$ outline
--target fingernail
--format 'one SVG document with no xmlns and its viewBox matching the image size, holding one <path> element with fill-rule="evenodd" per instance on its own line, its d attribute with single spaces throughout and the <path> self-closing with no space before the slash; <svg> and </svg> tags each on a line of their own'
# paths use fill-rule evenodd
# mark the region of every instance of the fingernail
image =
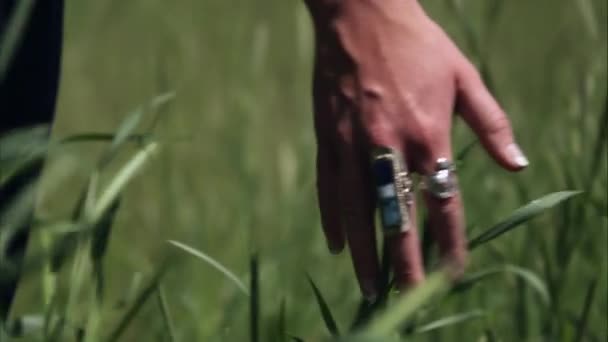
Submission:
<svg viewBox="0 0 608 342">
<path fill-rule="evenodd" d="M 513 162 L 520 167 L 525 167 L 529 165 L 529 161 L 523 153 L 518 145 L 514 143 L 511 144 L 506 147 L 506 150 L 510 157 Z"/>
<path fill-rule="evenodd" d="M 368 302 L 369 303 L 375 303 L 377 296 L 376 288 L 375 284 L 375 280 L 371 279 L 364 279 L 361 284 L 363 295 Z"/>
</svg>

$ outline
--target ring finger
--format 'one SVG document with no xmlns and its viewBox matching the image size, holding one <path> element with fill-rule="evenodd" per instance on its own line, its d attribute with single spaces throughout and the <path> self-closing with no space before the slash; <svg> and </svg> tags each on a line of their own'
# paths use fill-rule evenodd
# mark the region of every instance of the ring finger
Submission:
<svg viewBox="0 0 608 342">
<path fill-rule="evenodd" d="M 438 245 L 442 263 L 450 269 L 455 275 L 459 275 L 463 270 L 466 263 L 467 252 L 466 247 L 466 239 L 464 229 L 464 216 L 462 202 L 457 182 L 456 171 L 452 162 L 450 150 L 446 148 L 444 153 L 433 153 L 434 158 L 425 162 L 423 166 L 424 180 L 423 194 L 428 212 L 430 232 Z"/>
</svg>

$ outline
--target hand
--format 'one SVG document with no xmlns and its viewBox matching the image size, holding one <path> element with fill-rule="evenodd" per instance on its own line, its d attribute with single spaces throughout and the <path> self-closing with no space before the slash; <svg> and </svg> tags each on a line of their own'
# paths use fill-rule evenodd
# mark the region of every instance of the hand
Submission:
<svg viewBox="0 0 608 342">
<path fill-rule="evenodd" d="M 338 254 L 348 242 L 358 280 L 364 295 L 371 300 L 375 297 L 379 269 L 374 230 L 375 197 L 370 172 L 370 147 L 387 146 L 401 151 L 409 171 L 425 175 L 433 173 L 437 158 L 453 159 L 450 138 L 452 118 L 455 109 L 475 132 L 491 156 L 506 169 L 519 170 L 527 165 L 527 160 L 515 143 L 509 122 L 503 111 L 484 85 L 477 71 L 439 26 L 430 19 L 419 4 L 412 0 L 346 0 L 338 1 L 308 0 L 316 31 L 316 49 L 313 93 L 318 152 L 317 156 L 318 192 L 323 226 L 331 252 Z M 466 242 L 463 229 L 463 213 L 460 195 L 442 201 L 425 192 L 423 197 L 429 213 L 431 233 L 438 245 L 443 260 L 457 270 L 462 270 L 466 262 Z M 423 280 L 424 272 L 416 226 L 387 240 L 391 253 L 396 281 L 399 286 L 411 286 Z M 415 218 L 415 205 L 411 205 L 411 217 Z"/>
</svg>

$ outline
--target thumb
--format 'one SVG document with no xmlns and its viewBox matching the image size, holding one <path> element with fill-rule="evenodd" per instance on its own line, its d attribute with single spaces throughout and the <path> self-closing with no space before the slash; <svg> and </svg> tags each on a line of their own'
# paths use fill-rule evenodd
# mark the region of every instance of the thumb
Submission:
<svg viewBox="0 0 608 342">
<path fill-rule="evenodd" d="M 515 142 L 512 131 L 511 125 L 506 115 L 489 91 L 474 66 L 467 61 L 457 76 L 457 108 L 463 118 L 476 134 L 489 154 L 503 167 L 512 171 L 521 170 L 529 164 L 528 160 Z"/>
</svg>

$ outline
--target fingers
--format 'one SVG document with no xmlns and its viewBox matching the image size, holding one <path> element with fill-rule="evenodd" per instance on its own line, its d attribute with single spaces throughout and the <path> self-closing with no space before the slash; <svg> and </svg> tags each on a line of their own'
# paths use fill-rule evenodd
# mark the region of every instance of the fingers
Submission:
<svg viewBox="0 0 608 342">
<path fill-rule="evenodd" d="M 345 243 L 345 239 L 340 220 L 340 211 L 336 204 L 338 201 L 338 171 L 337 160 L 328 148 L 323 146 L 319 146 L 317 152 L 317 191 L 321 216 L 322 227 L 325 234 L 329 250 L 333 254 L 338 254 L 343 250 Z"/>
<path fill-rule="evenodd" d="M 377 281 L 379 273 L 379 268 L 374 227 L 374 195 L 372 191 L 371 177 L 369 169 L 368 158 L 359 151 L 351 144 L 344 144 L 340 153 L 341 157 L 339 180 L 339 205 L 341 212 L 341 223 L 346 234 L 356 275 L 364 297 L 373 302 L 377 295 Z"/>
<path fill-rule="evenodd" d="M 460 275 L 463 271 L 466 265 L 467 255 L 465 231 L 464 230 L 464 218 L 461 198 L 459 194 L 447 199 L 440 199 L 425 191 L 424 196 L 425 202 L 428 210 L 429 220 L 429 228 L 432 235 L 438 246 L 442 264 L 456 275 Z"/>
<path fill-rule="evenodd" d="M 408 227 L 403 227 L 404 232 L 387 236 L 385 240 L 389 252 L 395 278 L 397 288 L 408 288 L 416 285 L 420 283 L 424 280 L 424 272 L 416 223 L 416 212 L 413 198 L 408 208 L 408 217 L 405 223 Z M 402 151 L 400 139 L 389 127 L 378 122 L 368 122 L 368 126 L 367 139 L 375 146 L 389 147 L 396 151 Z M 405 155 L 401 152 L 401 156 L 405 163 Z M 370 169 L 369 165 L 365 166 Z"/>
<path fill-rule="evenodd" d="M 460 193 L 460 189 L 456 185 L 456 190 L 452 197 L 446 198 L 441 198 L 430 191 L 427 185 L 423 191 L 423 197 L 427 208 L 428 218 L 428 225 L 432 236 L 438 247 L 442 264 L 455 276 L 460 275 L 463 271 L 466 264 L 467 254 L 465 230 L 464 229 L 464 212 Z M 427 157 L 419 161 L 421 172 L 427 177 L 437 172 L 437 160 L 443 158 L 453 162 L 449 139 L 448 135 L 438 140 L 435 145 L 431 148 Z M 450 171 L 451 176 L 450 179 L 457 184 L 457 180 L 454 171 Z M 424 180 L 428 182 L 428 177 Z"/>
<path fill-rule="evenodd" d="M 315 70 L 313 84 L 313 93 L 314 121 L 317 140 L 317 156 L 316 160 L 317 178 L 317 192 L 321 217 L 322 228 L 325 234 L 329 250 L 333 254 L 338 254 L 343 250 L 345 243 L 344 233 L 340 221 L 340 212 L 337 205 L 338 201 L 338 159 L 336 146 L 334 109 L 332 103 L 332 91 L 331 82 L 324 78 L 319 69 L 319 60 L 315 64 Z"/>
<path fill-rule="evenodd" d="M 391 254 L 396 284 L 398 288 L 408 288 L 420 284 L 424 279 L 424 271 L 416 222 L 416 216 L 415 203 L 411 203 L 410 210 L 409 228 L 407 231 L 397 235 L 387 237 L 386 242 Z"/>
<path fill-rule="evenodd" d="M 313 93 L 314 97 L 315 125 L 318 146 L 317 161 L 317 185 L 323 228 L 331 251 L 337 253 L 343 249 L 345 242 L 345 235 L 349 246 L 355 271 L 362 293 L 368 300 L 373 301 L 377 295 L 377 282 L 379 269 L 374 228 L 374 197 L 369 168 L 369 157 L 366 153 L 360 138 L 356 139 L 348 113 L 350 108 L 341 108 L 342 102 L 336 99 L 335 85 L 323 76 L 317 62 L 314 78 Z"/>
<path fill-rule="evenodd" d="M 457 106 L 463 118 L 478 136 L 488 152 L 500 165 L 509 170 L 514 171 L 525 168 L 528 164 L 528 160 L 515 142 L 510 123 L 506 115 L 484 84 L 479 74 L 467 60 L 457 76 L 458 88 L 458 95 Z"/>
</svg>

